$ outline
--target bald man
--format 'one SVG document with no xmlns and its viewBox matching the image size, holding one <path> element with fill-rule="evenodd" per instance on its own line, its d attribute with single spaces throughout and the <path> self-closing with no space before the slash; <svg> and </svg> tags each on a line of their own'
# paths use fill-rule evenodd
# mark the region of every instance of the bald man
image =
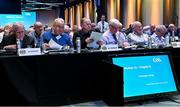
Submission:
<svg viewBox="0 0 180 107">
<path fill-rule="evenodd" d="M 35 44 L 36 49 L 37 48 L 41 48 L 43 43 L 43 36 L 42 38 L 43 32 L 43 24 L 40 22 L 36 22 L 34 25 L 34 31 L 30 32 L 28 35 L 32 37 L 33 39 L 34 37 Z"/>
</svg>

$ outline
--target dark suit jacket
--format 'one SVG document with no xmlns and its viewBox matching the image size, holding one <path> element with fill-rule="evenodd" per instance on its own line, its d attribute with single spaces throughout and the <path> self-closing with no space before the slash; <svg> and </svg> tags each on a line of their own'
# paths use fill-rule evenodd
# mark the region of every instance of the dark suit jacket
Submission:
<svg viewBox="0 0 180 107">
<path fill-rule="evenodd" d="M 83 49 L 87 47 L 87 44 L 85 40 L 86 40 L 86 38 L 90 37 L 91 33 L 91 32 L 86 33 L 81 30 L 78 32 L 74 33 L 73 40 L 73 45 L 75 49 L 76 47 L 76 38 L 79 37 L 80 37 L 81 41 L 81 48 Z"/>
<path fill-rule="evenodd" d="M 3 48 L 4 46 L 11 45 L 15 45 L 16 43 L 16 36 L 14 35 L 8 35 L 10 36 L 5 36 L 2 41 L 0 47 Z M 21 48 L 27 48 L 29 46 L 33 48 L 35 47 L 35 42 L 33 38 L 29 36 L 25 35 L 22 42 Z"/>
</svg>

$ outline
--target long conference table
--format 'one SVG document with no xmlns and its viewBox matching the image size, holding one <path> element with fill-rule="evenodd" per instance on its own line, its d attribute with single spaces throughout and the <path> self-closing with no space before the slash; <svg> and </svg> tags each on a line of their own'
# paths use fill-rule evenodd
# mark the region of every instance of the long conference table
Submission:
<svg viewBox="0 0 180 107">
<path fill-rule="evenodd" d="M 167 48 L 165 49 L 147 49 L 129 50 L 117 51 L 99 52 L 77 53 L 56 54 L 35 56 L 25 56 L 21 57 L 16 55 L 0 55 L 0 66 L 1 70 L 0 81 L 1 86 L 0 91 L 0 95 L 1 99 L 0 105 L 66 105 L 83 102 L 90 101 L 101 100 L 105 101 L 109 105 L 123 105 L 123 68 L 115 66 L 109 62 L 109 55 L 116 54 L 136 53 L 157 52 L 171 52 L 178 81 L 180 78 L 180 69 L 179 65 L 180 61 L 180 48 Z"/>
</svg>

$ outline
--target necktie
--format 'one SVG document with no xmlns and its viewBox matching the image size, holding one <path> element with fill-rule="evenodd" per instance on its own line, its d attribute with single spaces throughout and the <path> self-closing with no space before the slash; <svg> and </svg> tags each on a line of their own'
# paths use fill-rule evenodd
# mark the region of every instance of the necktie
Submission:
<svg viewBox="0 0 180 107">
<path fill-rule="evenodd" d="M 115 41 L 115 44 L 117 44 L 117 39 L 115 34 L 112 35 Z"/>
<path fill-rule="evenodd" d="M 102 32 L 104 32 L 104 20 L 102 23 Z"/>
<path fill-rule="evenodd" d="M 20 40 L 20 47 L 23 48 L 24 48 L 24 44 L 23 40 Z"/>
</svg>

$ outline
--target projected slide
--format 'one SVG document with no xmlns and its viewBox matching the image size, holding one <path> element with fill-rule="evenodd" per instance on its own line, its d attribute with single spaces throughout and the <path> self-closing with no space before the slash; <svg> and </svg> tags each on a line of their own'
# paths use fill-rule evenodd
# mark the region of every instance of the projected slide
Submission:
<svg viewBox="0 0 180 107">
<path fill-rule="evenodd" d="M 28 27 L 32 25 L 36 22 L 36 13 L 34 12 L 22 12 L 22 14 L 21 15 L 7 14 L 0 14 L 0 26 L 4 27 L 6 24 L 13 24 L 15 22 L 20 22 L 24 24 L 25 25 L 25 29 L 26 29 L 30 28 Z"/>
<path fill-rule="evenodd" d="M 146 95 L 153 94 L 168 92 L 172 92 L 177 91 L 175 82 L 173 77 L 173 73 L 171 68 L 169 60 L 168 55 L 155 55 L 153 56 L 149 56 L 123 57 L 113 58 L 113 64 L 115 64 L 119 66 L 124 67 L 124 96 L 125 98 L 129 97 L 140 96 Z"/>
</svg>

